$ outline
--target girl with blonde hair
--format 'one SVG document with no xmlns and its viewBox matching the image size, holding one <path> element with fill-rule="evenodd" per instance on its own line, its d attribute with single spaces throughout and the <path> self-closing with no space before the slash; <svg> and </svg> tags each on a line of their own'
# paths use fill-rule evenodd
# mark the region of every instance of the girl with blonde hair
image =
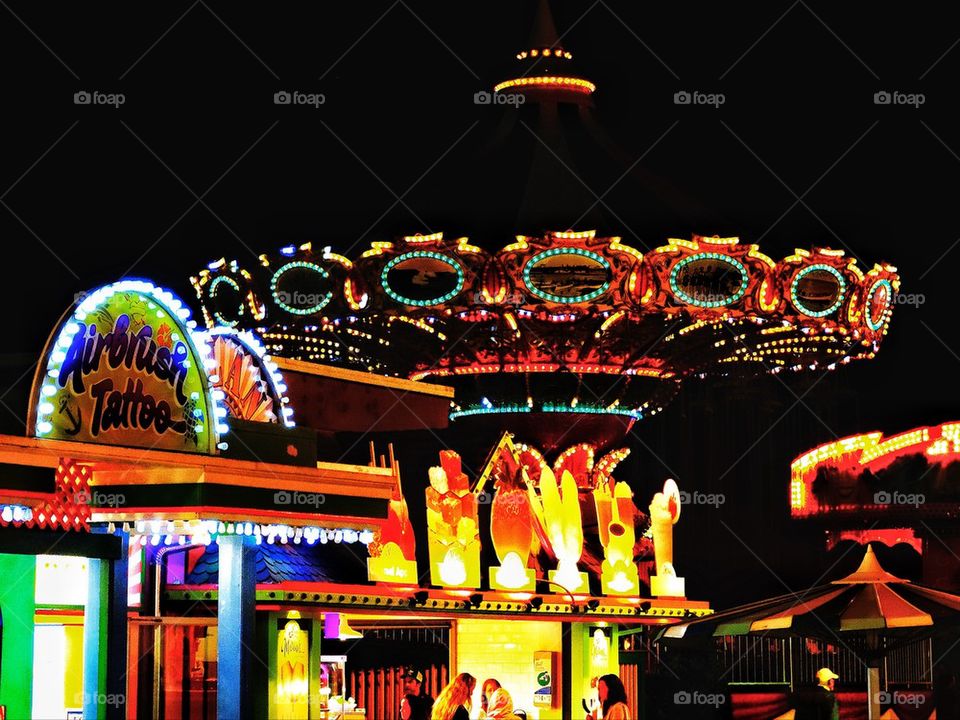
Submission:
<svg viewBox="0 0 960 720">
<path fill-rule="evenodd" d="M 472 706 L 471 698 L 477 683 L 476 678 L 467 673 L 461 673 L 454 678 L 441 692 L 437 698 L 432 711 L 431 720 L 469 720 L 469 712 Z"/>
</svg>

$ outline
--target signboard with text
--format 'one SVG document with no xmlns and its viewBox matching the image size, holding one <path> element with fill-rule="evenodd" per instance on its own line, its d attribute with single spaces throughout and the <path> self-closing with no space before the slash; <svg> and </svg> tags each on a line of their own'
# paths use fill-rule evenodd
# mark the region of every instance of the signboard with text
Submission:
<svg viewBox="0 0 960 720">
<path fill-rule="evenodd" d="M 144 281 L 123 281 L 81 297 L 52 335 L 34 381 L 31 412 L 34 434 L 42 438 L 202 453 L 213 452 L 216 442 L 216 423 L 203 358 L 185 322 L 190 312 L 171 294 Z"/>
</svg>

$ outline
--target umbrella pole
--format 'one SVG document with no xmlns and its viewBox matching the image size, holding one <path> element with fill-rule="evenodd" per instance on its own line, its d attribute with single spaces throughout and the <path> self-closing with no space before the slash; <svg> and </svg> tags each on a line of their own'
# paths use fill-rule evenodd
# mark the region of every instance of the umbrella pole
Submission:
<svg viewBox="0 0 960 720">
<path fill-rule="evenodd" d="M 868 668 L 867 677 L 868 720 L 878 720 L 881 715 L 880 692 L 880 667 L 872 663 Z"/>
<path fill-rule="evenodd" d="M 881 649 L 883 644 L 882 639 L 876 631 L 872 631 L 867 634 L 866 640 L 868 652 L 867 659 L 867 692 L 868 720 L 879 720 L 881 713 L 880 692 L 881 694 L 880 681 Z"/>
</svg>

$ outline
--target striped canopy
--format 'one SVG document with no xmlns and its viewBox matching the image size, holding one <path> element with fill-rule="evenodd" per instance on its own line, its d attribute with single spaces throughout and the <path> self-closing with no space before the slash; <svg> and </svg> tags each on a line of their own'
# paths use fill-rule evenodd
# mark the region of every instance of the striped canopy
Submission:
<svg viewBox="0 0 960 720">
<path fill-rule="evenodd" d="M 869 545 L 859 568 L 851 575 L 824 585 L 746 605 L 689 622 L 668 626 L 658 637 L 664 640 L 692 640 L 713 637 L 746 635 L 751 633 L 777 636 L 836 637 L 837 633 L 878 631 L 882 634 L 923 634 L 942 624 L 960 624 L 960 596 L 923 587 L 888 573 L 880 566 L 872 549 Z"/>
</svg>

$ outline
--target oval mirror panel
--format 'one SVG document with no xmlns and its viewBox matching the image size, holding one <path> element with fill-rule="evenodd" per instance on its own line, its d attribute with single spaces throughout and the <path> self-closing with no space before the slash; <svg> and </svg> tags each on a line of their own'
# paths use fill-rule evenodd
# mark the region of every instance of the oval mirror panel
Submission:
<svg viewBox="0 0 960 720">
<path fill-rule="evenodd" d="M 323 267 L 309 262 L 296 261 L 285 264 L 278 269 L 271 280 L 271 293 L 276 304 L 285 311 L 297 315 L 310 315 L 320 311 L 329 303 L 333 296 L 330 287 L 330 276 Z"/>
<path fill-rule="evenodd" d="M 383 288 L 391 298 L 398 302 L 411 305 L 433 305 L 445 302 L 453 298 L 462 290 L 464 282 L 464 273 L 456 262 L 438 253 L 425 251 L 404 254 L 395 258 L 386 265 L 382 274 Z"/>
<path fill-rule="evenodd" d="M 208 290 L 208 294 L 212 311 L 217 321 L 223 325 L 232 326 L 236 325 L 241 318 L 244 306 L 244 301 L 239 284 L 234 279 L 227 276 L 218 276 L 213 279 Z"/>
<path fill-rule="evenodd" d="M 827 266 L 813 266 L 800 272 L 794 280 L 792 292 L 794 303 L 798 310 L 808 315 L 815 316 L 823 316 L 832 312 L 840 305 L 844 289 L 843 279 L 835 269 Z"/>
<path fill-rule="evenodd" d="M 551 302 L 570 303 L 586 302 L 594 299 L 604 293 L 609 287 L 611 280 L 611 268 L 608 261 L 596 253 L 576 248 L 561 248 L 541 253 L 533 257 L 523 269 L 524 281 L 530 291 L 540 298 Z"/>
<path fill-rule="evenodd" d="M 876 282 L 871 289 L 868 298 L 868 305 L 867 309 L 868 317 L 868 324 L 871 330 L 877 331 L 881 326 L 884 320 L 886 312 L 891 302 L 892 296 L 892 286 L 888 280 L 883 279 Z"/>
<path fill-rule="evenodd" d="M 671 288 L 676 296 L 687 303 L 703 307 L 716 307 L 728 305 L 740 299 L 747 288 L 747 275 L 742 265 L 734 259 L 719 255 L 710 254 L 689 256 L 673 267 L 670 278 Z"/>
</svg>

